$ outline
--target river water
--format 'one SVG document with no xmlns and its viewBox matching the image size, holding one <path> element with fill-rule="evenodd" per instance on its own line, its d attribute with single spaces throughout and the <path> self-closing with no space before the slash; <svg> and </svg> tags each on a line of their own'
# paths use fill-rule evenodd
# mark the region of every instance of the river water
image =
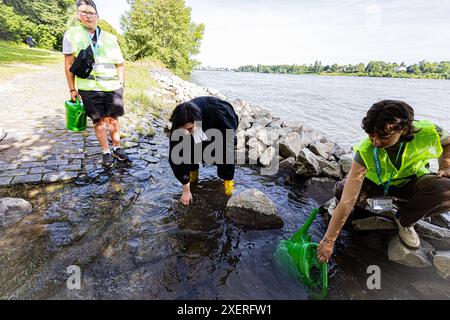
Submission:
<svg viewBox="0 0 450 320">
<path fill-rule="evenodd" d="M 334 140 L 355 144 L 365 134 L 360 125 L 363 117 L 372 104 L 385 99 L 395 99 L 402 100 L 410 104 L 415 111 L 417 119 L 428 119 L 450 131 L 450 80 L 408 79 L 322 76 L 310 75 L 292 75 L 226 72 L 214 71 L 194 71 L 189 80 L 201 86 L 213 88 L 220 91 L 231 100 L 239 98 L 264 107 L 273 114 L 280 117 L 284 120 L 297 121 L 307 124 Z"/>
<path fill-rule="evenodd" d="M 311 297 L 305 286 L 278 264 L 275 253 L 278 242 L 288 238 L 304 223 L 312 210 L 330 198 L 331 194 L 319 186 L 309 186 L 302 181 L 296 185 L 287 184 L 283 176 L 261 176 L 258 167 L 237 166 L 235 180 L 237 193 L 250 188 L 256 188 L 264 192 L 275 204 L 285 224 L 280 230 L 246 231 L 236 227 L 224 217 L 227 200 L 214 167 L 201 167 L 199 184 L 192 187 L 194 203 L 190 208 L 180 205 L 181 186 L 172 174 L 168 162 L 168 139 L 160 126 L 154 138 L 146 139 L 139 142 L 155 145 L 154 155 L 159 154 L 161 163 L 148 165 L 140 159 L 139 151 L 129 155 L 135 160 L 131 166 L 119 166 L 108 172 L 89 172 L 91 180 L 82 180 L 75 183 L 40 186 L 24 186 L 0 189 L 0 198 L 8 196 L 25 198 L 33 204 L 33 213 L 12 227 L 0 229 L 0 298 L 45 299 L 53 298 L 60 299 L 307 299 Z M 395 232 L 355 233 L 346 228 L 336 244 L 336 252 L 329 266 L 329 299 L 403 299 L 434 298 L 432 290 L 423 297 L 412 285 L 418 282 L 429 289 L 443 284 L 442 280 L 433 269 L 417 270 L 392 263 L 386 258 L 387 245 Z M 334 96 L 348 89 L 343 83 L 339 91 L 338 81 L 356 82 L 367 80 L 320 77 L 300 77 L 303 85 L 297 85 L 299 92 L 309 93 L 309 101 L 332 100 L 326 92 L 310 84 L 322 81 L 334 83 Z M 316 120 L 322 129 L 338 128 L 339 132 L 356 138 L 359 132 L 345 122 L 358 122 L 346 113 L 330 108 L 325 117 L 310 118 L 309 122 Z M 238 87 L 235 97 L 257 102 L 257 97 L 245 92 L 244 85 L 262 89 L 256 82 L 240 80 L 241 86 L 232 81 L 233 77 L 265 78 L 265 75 L 221 73 L 222 81 L 227 87 L 215 86 L 229 96 L 233 86 Z M 284 118 L 293 118 L 294 110 L 288 108 L 287 101 L 301 101 L 298 97 L 286 97 L 289 88 L 277 88 L 273 84 L 270 102 L 278 101 L 275 94 L 278 90 L 285 104 L 278 102 L 277 107 L 261 98 L 260 103 Z M 362 106 L 356 107 L 352 99 L 340 99 L 340 108 L 347 103 L 355 118 L 359 118 L 371 99 L 365 102 L 364 94 L 351 87 L 352 95 Z M 69 266 L 79 266 L 82 277 L 82 290 L 68 290 L 67 283 Z M 370 290 L 367 286 L 368 268 L 374 264 L 381 269 L 381 290 Z M 313 239 L 319 242 L 327 227 L 319 215 L 311 227 Z M 450 82 L 410 82 L 418 88 L 423 85 L 435 86 L 436 96 L 448 96 L 436 87 L 448 88 Z M 130 174 L 143 169 L 149 170 L 153 177 L 147 180 L 140 180 Z M 296 78 L 270 75 L 271 79 L 280 79 L 291 83 L 291 91 Z M 341 125 L 336 127 L 332 112 L 339 116 Z M 214 73 L 195 73 L 194 77 L 210 76 Z M 281 106 L 291 113 L 283 116 Z M 314 116 L 306 108 L 302 114 Z M 367 79 L 377 84 L 381 79 Z M 433 108 L 440 108 L 436 98 Z"/>
</svg>

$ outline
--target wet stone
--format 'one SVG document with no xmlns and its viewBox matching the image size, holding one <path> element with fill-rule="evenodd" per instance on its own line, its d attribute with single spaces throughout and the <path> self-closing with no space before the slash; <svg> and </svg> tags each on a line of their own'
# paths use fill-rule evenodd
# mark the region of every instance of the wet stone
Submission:
<svg viewBox="0 0 450 320">
<path fill-rule="evenodd" d="M 12 182 L 13 184 L 30 183 L 36 183 L 41 182 L 42 178 L 42 174 L 29 174 L 31 175 L 27 175 L 19 176 L 15 177 Z"/>
<path fill-rule="evenodd" d="M 85 158 L 85 154 L 83 153 L 79 153 L 75 154 L 66 154 L 65 157 L 67 159 L 83 159 Z"/>
<path fill-rule="evenodd" d="M 132 176 L 140 180 L 140 181 L 144 181 L 148 180 L 151 176 L 151 173 L 147 170 L 138 170 L 140 171 L 135 171 L 131 172 L 131 176 Z"/>
<path fill-rule="evenodd" d="M 148 163 L 152 163 L 155 164 L 160 162 L 160 159 L 156 157 L 147 155 L 146 156 L 142 156 L 141 159 L 148 162 Z"/>
</svg>

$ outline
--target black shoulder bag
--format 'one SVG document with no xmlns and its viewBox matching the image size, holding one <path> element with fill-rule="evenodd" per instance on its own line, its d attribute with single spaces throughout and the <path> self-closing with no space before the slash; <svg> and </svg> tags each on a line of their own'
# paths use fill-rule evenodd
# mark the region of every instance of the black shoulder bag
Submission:
<svg viewBox="0 0 450 320">
<path fill-rule="evenodd" d="M 81 50 L 75 60 L 70 69 L 71 73 L 80 78 L 84 79 L 88 78 L 91 73 L 93 69 L 93 66 L 95 62 L 94 46 L 91 39 L 87 33 L 88 39 L 89 37 L 90 45 L 85 49 Z M 97 28 L 96 32 L 97 44 L 99 40 L 100 28 Z"/>
</svg>

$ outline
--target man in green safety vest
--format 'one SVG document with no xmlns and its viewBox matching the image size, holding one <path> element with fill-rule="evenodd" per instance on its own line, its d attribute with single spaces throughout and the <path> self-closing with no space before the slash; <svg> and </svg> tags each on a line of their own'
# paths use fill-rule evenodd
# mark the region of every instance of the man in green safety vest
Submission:
<svg viewBox="0 0 450 320">
<path fill-rule="evenodd" d="M 123 56 L 115 36 L 100 29 L 97 25 L 99 17 L 95 3 L 91 0 L 77 0 L 77 17 L 80 23 L 66 31 L 63 42 L 63 52 L 65 56 L 65 71 L 72 101 L 81 97 L 87 114 L 93 120 L 95 132 L 103 152 L 103 166 L 109 168 L 113 167 L 113 158 L 123 161 L 129 161 L 128 157 L 120 145 L 120 130 L 118 118 L 124 115 L 123 92 L 125 72 Z M 92 71 L 88 78 L 84 79 L 75 76 L 70 69 L 80 51 L 88 48 L 92 48 L 95 60 Z M 108 125 L 112 143 L 112 151 L 109 144 L 107 132 Z"/>
<path fill-rule="evenodd" d="M 361 123 L 368 136 L 354 147 L 355 157 L 348 177 L 336 186 L 336 197 L 340 200 L 334 211 L 327 230 L 317 250 L 318 259 L 322 262 L 328 261 L 332 254 L 335 242 L 342 228 L 355 205 L 369 206 L 376 212 L 388 211 L 394 214 L 394 218 L 399 228 L 399 236 L 404 245 L 410 249 L 418 249 L 420 245 L 420 240 L 413 226 L 421 219 L 450 211 L 450 139 L 447 132 L 430 121 L 414 121 L 414 110 L 409 105 L 402 101 L 384 100 L 373 105 Z M 430 174 L 428 162 L 433 159 L 439 159 L 439 169 L 437 174 Z M 399 208 L 394 207 L 393 199 L 399 199 L 404 201 L 397 203 Z"/>
</svg>

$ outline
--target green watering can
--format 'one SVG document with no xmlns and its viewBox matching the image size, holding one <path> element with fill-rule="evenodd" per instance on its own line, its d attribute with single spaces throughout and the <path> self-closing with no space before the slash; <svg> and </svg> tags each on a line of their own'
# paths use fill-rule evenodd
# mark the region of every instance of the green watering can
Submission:
<svg viewBox="0 0 450 320">
<path fill-rule="evenodd" d="M 281 241 L 278 246 L 278 254 L 282 253 L 286 254 L 290 257 L 289 262 L 294 265 L 301 276 L 304 282 L 312 291 L 312 295 L 316 298 L 325 298 L 328 293 L 328 267 L 327 263 L 320 263 L 317 258 L 317 250 L 318 244 L 311 241 L 312 236 L 307 233 L 318 212 L 318 209 L 314 209 L 304 225 L 290 239 Z"/>
<path fill-rule="evenodd" d="M 84 105 L 80 102 L 78 97 L 75 102 L 69 100 L 65 102 L 66 116 L 66 129 L 76 132 L 80 132 L 86 130 L 87 126 L 87 117 Z"/>
</svg>

